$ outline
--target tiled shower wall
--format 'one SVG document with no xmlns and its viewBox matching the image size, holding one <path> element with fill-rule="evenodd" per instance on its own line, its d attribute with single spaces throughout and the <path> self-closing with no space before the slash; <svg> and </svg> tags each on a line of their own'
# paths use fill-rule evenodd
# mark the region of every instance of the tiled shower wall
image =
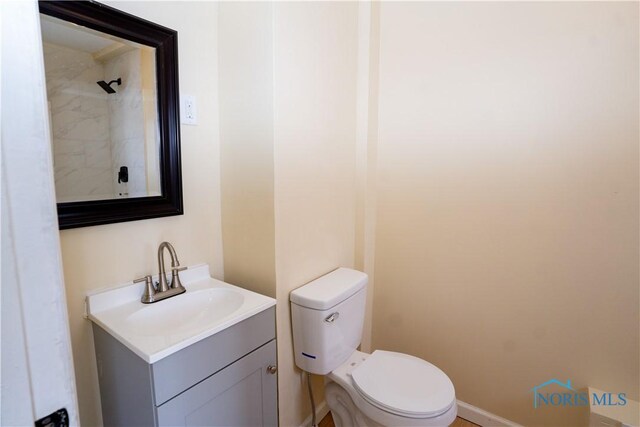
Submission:
<svg viewBox="0 0 640 427">
<path fill-rule="evenodd" d="M 152 54 L 143 65 L 142 50 L 136 49 L 124 53 L 104 62 L 97 61 L 88 53 L 45 42 L 44 50 L 48 97 L 52 124 L 52 136 L 55 176 L 56 194 L 58 202 L 125 197 L 139 197 L 159 193 L 158 135 L 156 121 L 155 71 Z M 113 84 L 116 93 L 108 94 L 95 82 L 102 80 L 109 82 L 121 77 L 121 85 Z M 127 166 L 129 178 L 127 184 L 118 182 L 118 170 L 123 166 Z M 143 103 L 143 90 L 146 84 L 152 88 L 147 95 L 151 108 L 147 115 Z M 150 144 L 149 153 L 145 152 L 147 138 Z"/>
<path fill-rule="evenodd" d="M 95 83 L 104 79 L 104 67 L 89 54 L 53 44 L 43 43 L 48 97 L 50 107 L 56 195 L 58 201 L 67 201 L 106 198 L 113 198 L 115 170 L 112 166 L 112 156 L 110 142 L 108 95 Z"/>
<path fill-rule="evenodd" d="M 108 103 L 110 123 L 109 128 L 111 140 L 111 159 L 115 170 L 119 170 L 121 166 L 127 166 L 129 175 L 129 181 L 126 185 L 117 182 L 117 177 L 114 186 L 117 198 L 122 196 L 125 191 L 129 197 L 147 196 L 147 187 L 145 169 L 145 135 L 144 128 L 145 120 L 142 102 L 141 49 L 136 49 L 120 55 L 106 62 L 104 66 L 106 80 L 122 78 L 122 85 L 116 88 L 117 93 L 109 96 Z"/>
</svg>

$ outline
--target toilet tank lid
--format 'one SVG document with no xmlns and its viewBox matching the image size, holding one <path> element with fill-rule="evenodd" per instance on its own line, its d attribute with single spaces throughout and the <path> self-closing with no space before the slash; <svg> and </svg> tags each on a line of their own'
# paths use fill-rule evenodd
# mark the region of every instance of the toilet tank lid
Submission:
<svg viewBox="0 0 640 427">
<path fill-rule="evenodd" d="M 305 307 L 318 310 L 323 310 L 328 309 L 347 299 L 365 287 L 369 278 L 365 273 L 355 270 L 341 267 L 304 285 L 296 289 L 290 293 L 290 301 L 295 304 Z"/>
</svg>

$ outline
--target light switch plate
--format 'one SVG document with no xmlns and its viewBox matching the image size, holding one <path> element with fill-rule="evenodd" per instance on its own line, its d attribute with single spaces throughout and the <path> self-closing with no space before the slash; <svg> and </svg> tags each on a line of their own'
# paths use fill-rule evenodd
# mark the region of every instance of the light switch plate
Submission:
<svg viewBox="0 0 640 427">
<path fill-rule="evenodd" d="M 195 96 L 186 94 L 181 96 L 181 123 L 187 125 L 197 125 L 197 114 L 196 101 Z"/>
</svg>

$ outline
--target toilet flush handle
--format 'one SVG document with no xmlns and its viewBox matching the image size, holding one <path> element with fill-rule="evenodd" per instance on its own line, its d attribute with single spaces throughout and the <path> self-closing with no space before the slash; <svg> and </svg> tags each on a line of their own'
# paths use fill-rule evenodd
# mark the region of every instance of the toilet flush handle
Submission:
<svg viewBox="0 0 640 427">
<path fill-rule="evenodd" d="M 325 318 L 324 321 L 328 323 L 332 323 L 336 320 L 337 320 L 339 316 L 339 312 L 334 312 Z"/>
</svg>

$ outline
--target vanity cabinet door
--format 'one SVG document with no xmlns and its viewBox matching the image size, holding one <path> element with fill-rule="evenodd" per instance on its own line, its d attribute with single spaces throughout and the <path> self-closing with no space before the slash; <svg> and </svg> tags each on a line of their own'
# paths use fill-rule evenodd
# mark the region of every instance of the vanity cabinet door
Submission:
<svg viewBox="0 0 640 427">
<path fill-rule="evenodd" d="M 157 408 L 157 418 L 159 426 L 223 426 L 228 427 L 277 426 L 277 375 L 269 373 L 268 367 L 276 364 L 276 341 L 273 340 L 175 397 Z"/>
</svg>

